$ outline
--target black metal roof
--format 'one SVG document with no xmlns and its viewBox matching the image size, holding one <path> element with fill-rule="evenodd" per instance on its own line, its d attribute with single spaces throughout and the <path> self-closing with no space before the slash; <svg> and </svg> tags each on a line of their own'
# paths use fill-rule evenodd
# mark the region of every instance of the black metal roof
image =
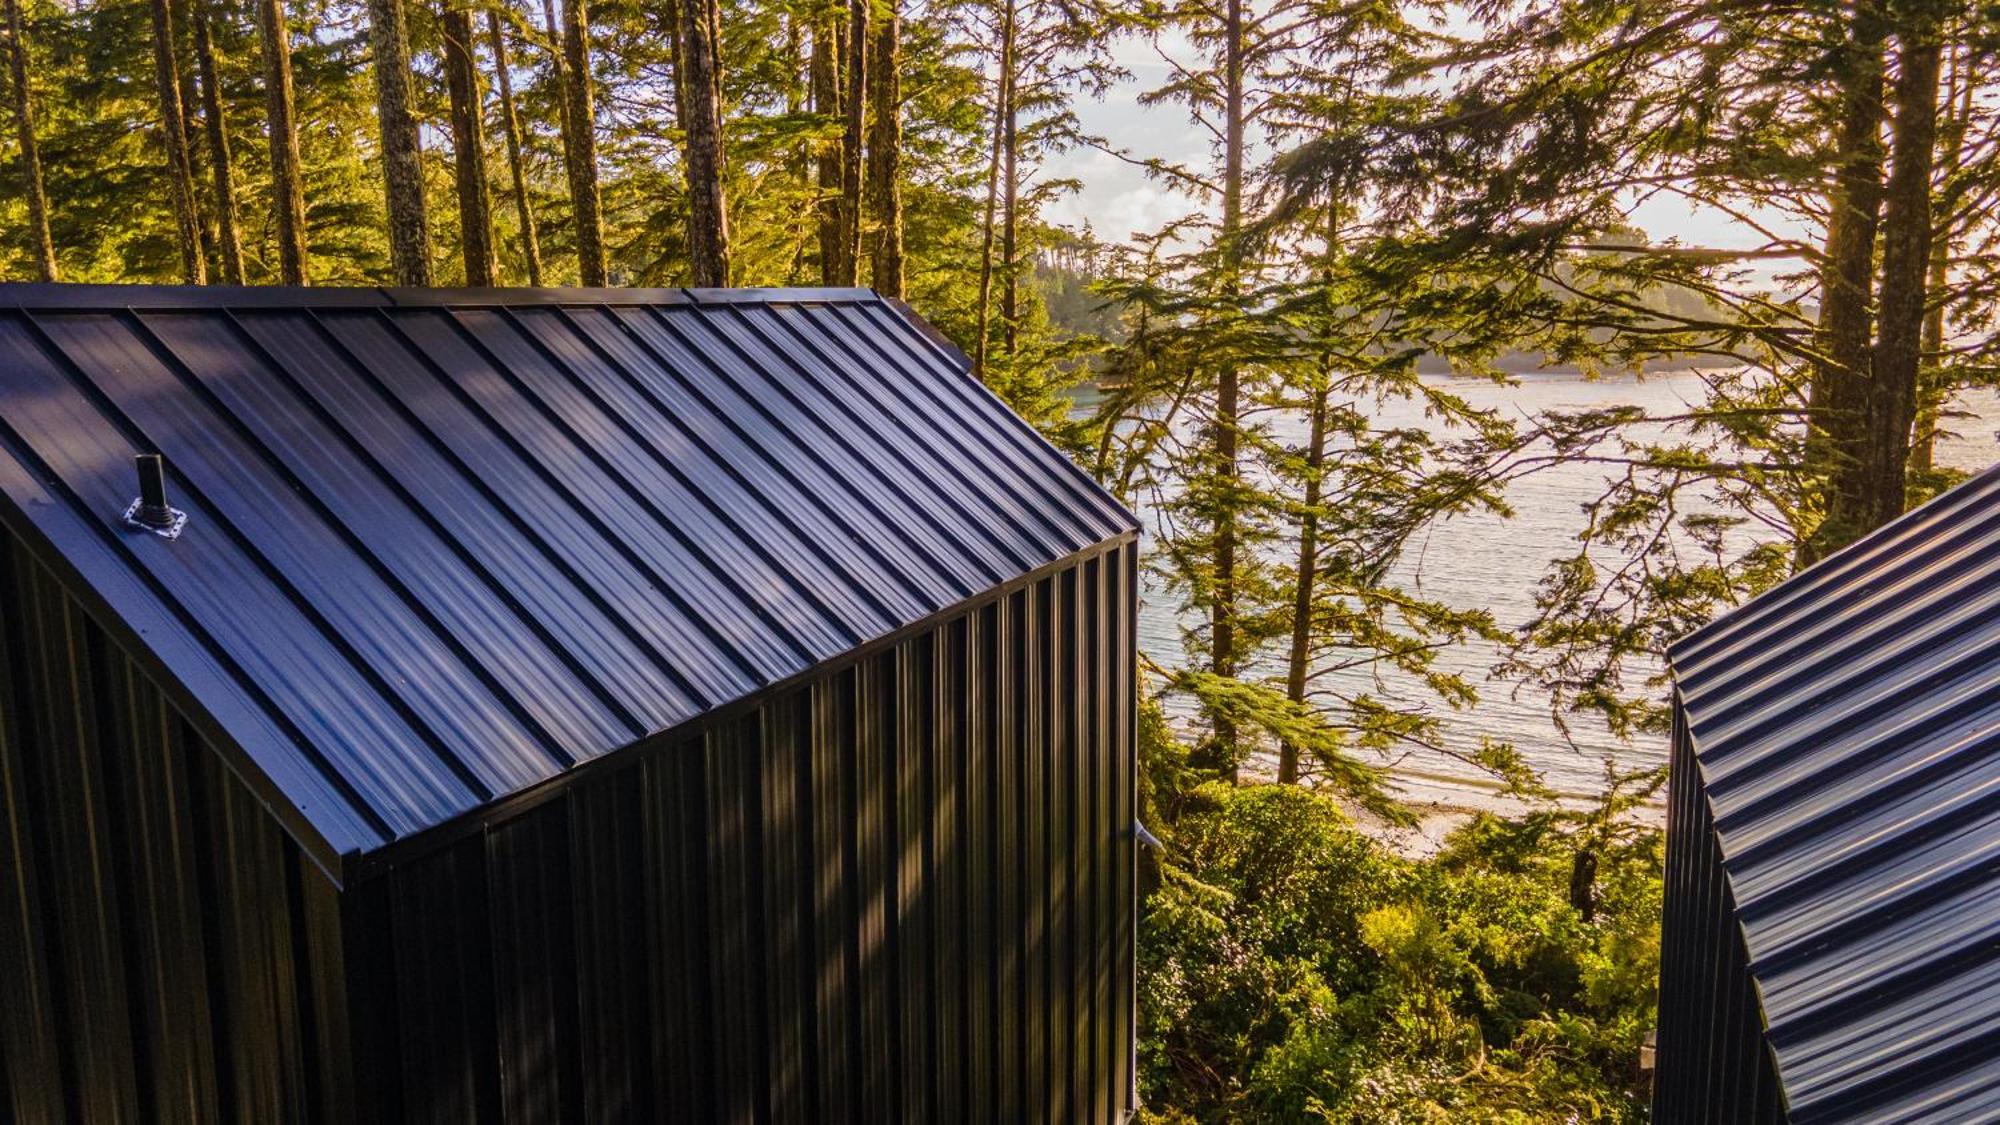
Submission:
<svg viewBox="0 0 2000 1125">
<path fill-rule="evenodd" d="M 972 379 L 957 354 L 901 308 L 864 290 L 762 291 L 604 290 L 472 291 L 316 290 L 0 285 L 0 517 L 149 650 L 187 708 L 239 750 L 280 813 L 318 856 L 359 856 L 550 782 L 573 768 L 733 703 L 1137 527 L 1135 519 Z M 134 454 L 165 454 L 171 503 L 187 513 L 186 531 L 172 542 L 122 521 L 135 492 Z"/>
<path fill-rule="evenodd" d="M 1674 646 L 1673 665 L 1767 1023 L 1767 1035 L 1794 1122 L 1988 1120 L 2000 1115 L 2000 470 L 1992 470 L 1933 501 Z"/>
</svg>

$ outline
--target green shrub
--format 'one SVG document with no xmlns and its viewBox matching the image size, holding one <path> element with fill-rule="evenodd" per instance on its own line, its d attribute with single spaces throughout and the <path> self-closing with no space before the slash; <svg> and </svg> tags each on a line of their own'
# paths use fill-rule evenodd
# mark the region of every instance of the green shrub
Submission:
<svg viewBox="0 0 2000 1125">
<path fill-rule="evenodd" d="M 1661 859 L 1659 832 L 1615 816 L 1551 811 L 1511 820 L 1484 815 L 1455 831 L 1434 859 L 1408 860 L 1356 828 L 1333 800 L 1300 787 L 1208 782 L 1154 802 L 1167 852 L 1149 863 L 1141 933 L 1141 1088 L 1147 1122 L 1214 1121 L 1454 1122 L 1643 1121 L 1646 1098 L 1636 1067 L 1639 1043 L 1653 1022 Z M 1579 851 L 1595 856 L 1589 915 L 1572 898 Z"/>
</svg>

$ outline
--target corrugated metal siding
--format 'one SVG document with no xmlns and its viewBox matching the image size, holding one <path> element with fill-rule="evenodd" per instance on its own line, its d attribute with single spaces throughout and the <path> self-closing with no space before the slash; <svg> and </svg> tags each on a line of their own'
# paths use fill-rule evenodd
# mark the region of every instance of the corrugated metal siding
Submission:
<svg viewBox="0 0 2000 1125">
<path fill-rule="evenodd" d="M 1676 715 L 1668 801 L 1668 848 L 1662 932 L 1654 1118 L 1661 1125 L 1764 1125 L 1786 1121 L 1780 1091 L 1764 1039 L 1763 1021 L 1714 827 L 1690 743 Z"/>
<path fill-rule="evenodd" d="M 896 308 L 864 292 L 572 291 L 457 293 L 15 287 L 0 291 L 0 514 L 124 620 L 162 671 L 284 800 L 292 829 L 327 867 L 542 785 L 576 765 L 663 733 L 1030 572 L 1134 531 L 1134 520 L 960 369 L 955 360 Z M 171 544 L 118 522 L 135 489 L 132 454 L 164 452 L 174 504 L 189 513 L 188 531 Z"/>
<path fill-rule="evenodd" d="M 11 536 L 0 530 L 0 967 L 0 1121 L 42 1122 L 346 1120 L 337 890 L 145 675 Z"/>
<path fill-rule="evenodd" d="M 1673 659 L 1699 784 L 1713 813 L 1713 834 L 1793 1121 L 1976 1119 L 2000 1115 L 2000 947 L 1992 928 L 2000 900 L 2000 577 L 2000 470 L 1984 474 L 1876 533 L 1675 647 Z"/>
<path fill-rule="evenodd" d="M 402 1030 L 376 1039 L 356 1068 L 374 1117 L 416 1120 L 1119 1122 L 1130 1105 L 1134 888 L 1133 630 L 1136 546 L 1100 551 L 920 630 L 670 745 L 640 751 L 469 839 L 400 864 L 355 888 L 349 967 L 368 1026 Z"/>
</svg>

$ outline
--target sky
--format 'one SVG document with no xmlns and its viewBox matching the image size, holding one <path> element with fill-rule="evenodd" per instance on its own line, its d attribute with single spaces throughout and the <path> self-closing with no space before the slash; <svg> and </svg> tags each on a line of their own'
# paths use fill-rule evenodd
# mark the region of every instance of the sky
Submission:
<svg viewBox="0 0 2000 1125">
<path fill-rule="evenodd" d="M 1065 227 L 1088 228 L 1102 241 L 1129 241 L 1135 233 L 1153 231 L 1196 208 L 1193 199 L 1150 177 L 1144 169 L 1094 149 L 1075 149 L 1060 154 L 1048 163 L 1051 176 L 1073 178 L 1082 184 L 1081 190 L 1055 201 L 1048 210 L 1049 218 Z M 1074 106 L 1085 131 L 1133 154 L 1199 165 L 1208 159 L 1208 133 L 1188 120 L 1183 106 L 1142 107 L 1139 94 L 1165 83 L 1170 67 L 1158 57 L 1151 43 L 1128 39 L 1121 41 L 1113 54 L 1133 77 L 1113 88 L 1103 100 L 1082 99 Z M 1173 49 L 1189 50 L 1183 42 Z"/>
<path fill-rule="evenodd" d="M 1049 218 L 1065 227 L 1088 229 L 1104 242 L 1130 241 L 1135 233 L 1153 231 L 1197 208 L 1192 198 L 1148 176 L 1144 169 L 1093 149 L 1073 149 L 1049 160 L 1048 175 L 1079 180 L 1082 189 L 1056 201 L 1047 209 Z M 1139 105 L 1139 94 L 1164 83 L 1170 70 L 1151 41 L 1124 39 L 1113 53 L 1132 78 L 1113 88 L 1103 100 L 1080 98 L 1075 108 L 1084 130 L 1137 157 L 1157 157 L 1201 166 L 1210 160 L 1207 132 L 1189 121 L 1182 106 L 1170 105 L 1150 108 Z M 1677 198 L 1662 195 L 1640 202 L 1632 215 L 1637 225 L 1656 239 L 1676 238 L 1685 245 L 1730 248 L 1756 248 L 1764 236 L 1713 208 L 1697 208 Z M 1795 235 L 1807 233 L 1777 214 L 1759 216 L 1776 230 Z M 1184 39 L 1162 44 L 1174 57 L 1192 60 L 1193 50 Z"/>
</svg>

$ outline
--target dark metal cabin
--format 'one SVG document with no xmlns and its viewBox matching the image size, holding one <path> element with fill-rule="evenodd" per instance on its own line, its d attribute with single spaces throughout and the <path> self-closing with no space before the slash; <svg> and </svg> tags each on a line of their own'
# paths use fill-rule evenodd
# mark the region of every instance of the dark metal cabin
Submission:
<svg viewBox="0 0 2000 1125">
<path fill-rule="evenodd" d="M 1673 647 L 1677 691 L 1654 1115 L 1662 1123 L 1990 1121 L 2000 1117 L 2000 470 L 1993 470 L 1938 498 Z"/>
<path fill-rule="evenodd" d="M 903 310 L 864 291 L 309 291 L 13 286 L 0 300 L 0 1121 L 1120 1121 L 1132 1088 L 1135 520 L 965 374 L 960 358 Z M 134 455 L 164 453 L 167 503 L 186 517 L 175 539 L 146 526 Z"/>
</svg>

